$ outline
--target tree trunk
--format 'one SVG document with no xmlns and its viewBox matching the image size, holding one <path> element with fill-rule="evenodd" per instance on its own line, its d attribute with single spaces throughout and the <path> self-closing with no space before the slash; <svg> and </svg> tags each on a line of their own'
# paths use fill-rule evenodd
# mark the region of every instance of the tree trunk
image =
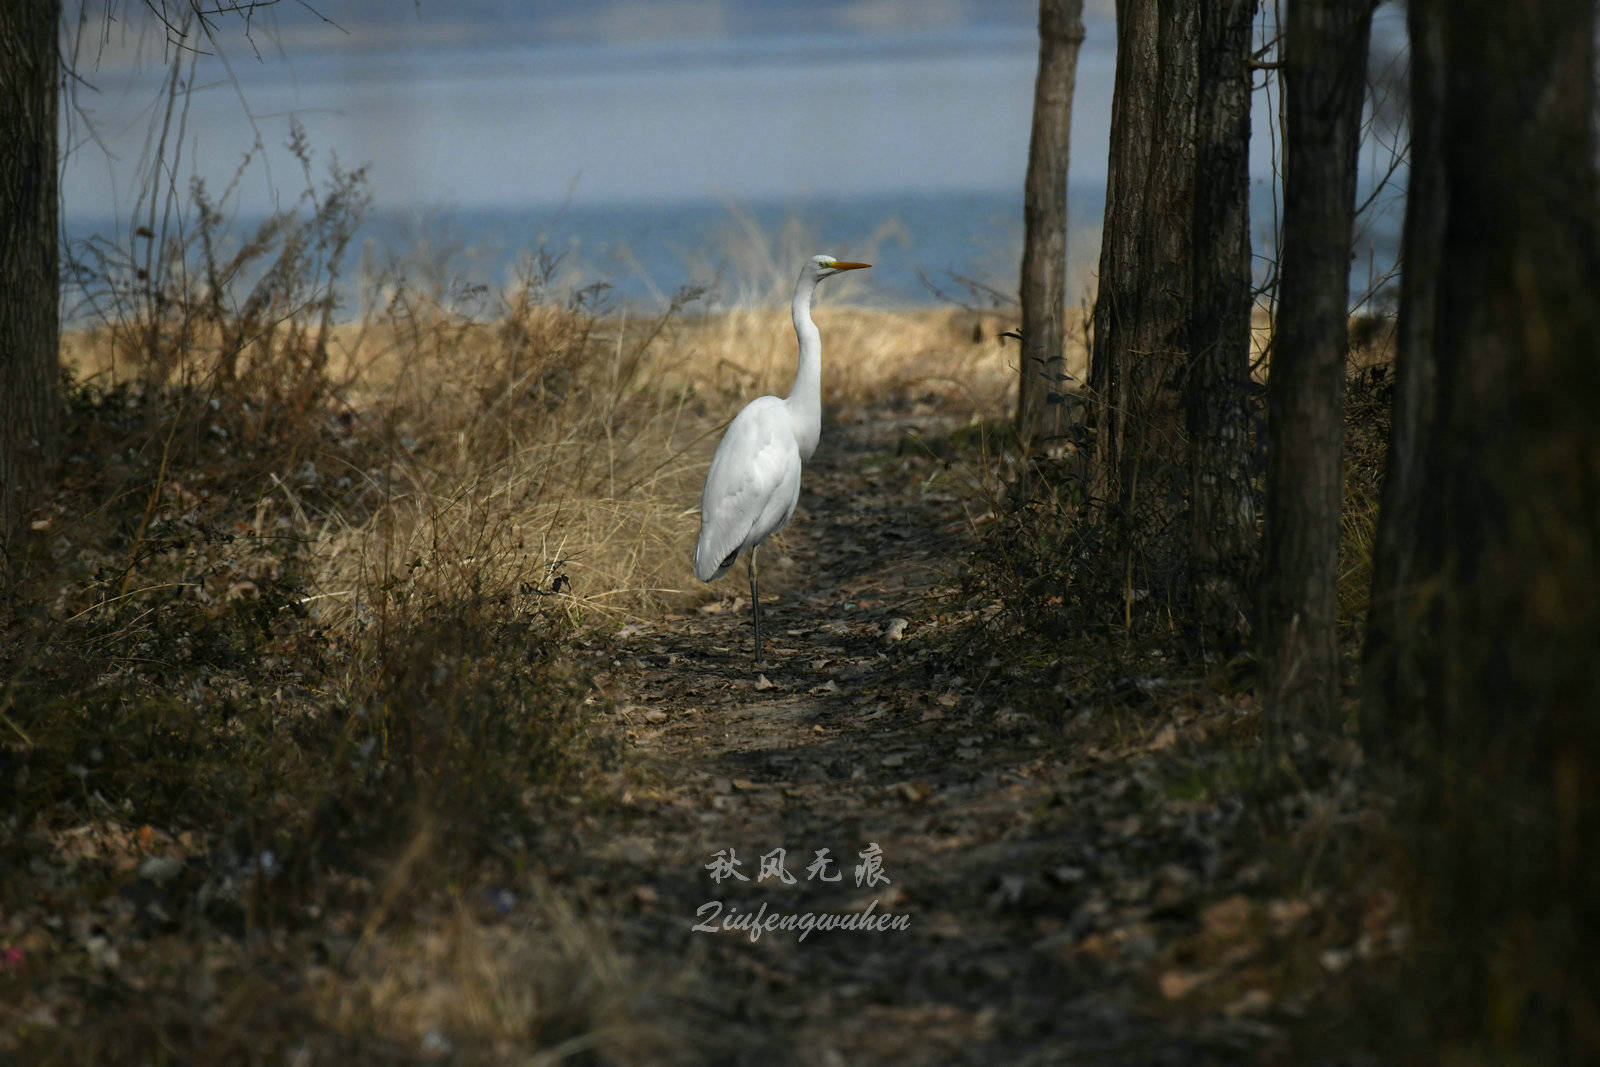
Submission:
<svg viewBox="0 0 1600 1067">
<path fill-rule="evenodd" d="M 1600 701 L 1600 605 L 1600 382 L 1595 362 L 1600 328 L 1600 201 L 1594 167 L 1594 4 L 1561 0 L 1529 0 L 1514 11 L 1486 0 L 1416 0 L 1419 20 L 1437 32 L 1438 129 L 1422 146 L 1443 159 L 1422 172 L 1442 179 L 1443 239 L 1437 260 L 1406 265 L 1407 273 L 1433 271 L 1432 284 L 1412 289 L 1413 342 L 1431 349 L 1436 377 L 1433 417 L 1424 424 L 1414 521 L 1398 507 L 1384 513 L 1385 537 L 1410 541 L 1410 573 L 1380 592 L 1395 603 L 1394 618 L 1422 620 L 1419 627 L 1391 627 L 1382 638 L 1399 662 L 1416 665 L 1417 689 L 1373 690 L 1393 700 L 1382 713 L 1421 726 L 1427 785 L 1416 856 L 1433 885 L 1431 947 L 1449 981 L 1444 1023 L 1490 1028 L 1490 1059 L 1572 1063 L 1600 1061 L 1600 980 L 1592 950 L 1600 930 Z M 1418 118 L 1436 102 L 1421 92 L 1414 97 Z"/>
<path fill-rule="evenodd" d="M 1342 490 L 1342 410 L 1348 335 L 1347 300 L 1358 148 L 1373 0 L 1291 0 L 1286 14 L 1284 71 L 1287 115 L 1281 297 L 1269 383 L 1266 554 L 1261 591 L 1261 651 L 1266 687 L 1267 727 L 1274 752 L 1288 751 L 1290 738 L 1333 735 L 1340 731 L 1340 659 L 1337 638 L 1337 571 Z"/>
<path fill-rule="evenodd" d="M 1255 512 L 1249 476 L 1251 275 L 1249 226 L 1250 32 L 1257 0 L 1209 0 L 1200 7 L 1193 230 L 1193 307 L 1184 395 L 1190 452 L 1190 493 L 1189 569 L 1203 639 L 1225 654 L 1240 648 L 1248 634 L 1248 582 L 1256 552 Z"/>
<path fill-rule="evenodd" d="M 0 7 L 0 152 L 0 340 L 0 544 L 9 537 L 32 491 L 39 485 L 59 435 L 58 214 L 57 99 L 59 0 L 4 0 Z"/>
<path fill-rule="evenodd" d="M 1102 495 L 1122 516 L 1131 516 L 1140 487 L 1152 488 L 1152 462 L 1185 463 L 1179 416 L 1164 391 L 1182 364 L 1187 347 L 1191 307 L 1193 184 L 1199 0 L 1117 0 L 1117 61 L 1099 288 L 1094 314 L 1092 382 L 1098 411 L 1096 444 Z"/>
<path fill-rule="evenodd" d="M 1122 421 L 1114 417 L 1110 400 L 1120 390 L 1126 361 L 1126 325 L 1136 312 L 1135 295 L 1139 276 L 1139 226 L 1144 188 L 1142 178 L 1149 173 L 1156 126 L 1152 119 L 1158 74 L 1158 16 L 1156 0 L 1118 0 L 1116 7 L 1116 56 L 1104 214 L 1096 301 L 1093 313 L 1093 347 L 1091 355 L 1091 387 L 1101 403 L 1097 449 L 1102 467 L 1115 468 Z"/>
<path fill-rule="evenodd" d="M 1018 433 L 1025 446 L 1048 443 L 1061 437 L 1065 405 L 1065 328 L 1070 127 L 1078 53 L 1083 39 L 1082 0 L 1041 0 L 1039 20 L 1040 47 L 1025 194 L 1025 242 L 1021 270 L 1022 349 L 1017 416 Z"/>
<path fill-rule="evenodd" d="M 1445 94 L 1438 13 L 1424 4 L 1412 4 L 1408 11 L 1411 64 L 1411 99 L 1409 173 L 1402 244 L 1401 290 L 1396 340 L 1396 365 L 1390 438 L 1372 566 L 1372 582 L 1362 660 L 1363 738 L 1379 749 L 1395 741 L 1403 724 L 1385 716 L 1385 708 L 1416 704 L 1422 696 L 1417 657 L 1422 645 L 1407 640 L 1423 623 L 1414 615 L 1411 594 L 1418 579 L 1416 551 L 1422 535 L 1424 446 L 1433 421 L 1436 383 L 1434 352 L 1437 299 L 1446 214 L 1446 185 L 1442 138 Z"/>
</svg>

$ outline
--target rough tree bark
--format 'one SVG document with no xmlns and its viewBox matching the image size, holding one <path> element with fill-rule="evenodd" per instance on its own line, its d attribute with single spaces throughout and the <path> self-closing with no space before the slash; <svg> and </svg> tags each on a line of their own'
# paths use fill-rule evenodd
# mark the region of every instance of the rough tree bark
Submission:
<svg viewBox="0 0 1600 1067">
<path fill-rule="evenodd" d="M 1153 460 L 1184 463 L 1175 404 L 1162 411 L 1163 390 L 1182 363 L 1187 348 L 1191 306 L 1191 227 L 1193 206 L 1198 0 L 1117 0 L 1117 58 L 1098 296 L 1095 307 L 1091 380 L 1097 408 L 1096 444 L 1101 495 L 1122 514 L 1131 515 L 1141 484 L 1148 488 L 1152 479 L 1142 477 Z"/>
<path fill-rule="evenodd" d="M 1418 579 L 1416 553 L 1422 530 L 1424 444 L 1433 421 L 1435 390 L 1434 340 L 1437 299 L 1446 214 L 1446 189 L 1442 138 L 1445 100 L 1441 33 L 1436 11 L 1421 3 L 1408 7 L 1411 100 L 1409 172 L 1402 249 L 1401 291 L 1396 338 L 1396 363 L 1389 446 L 1372 565 L 1372 584 L 1361 668 L 1363 738 L 1378 748 L 1393 742 L 1405 724 L 1384 714 L 1386 708 L 1416 702 L 1422 693 L 1416 645 L 1404 641 L 1423 624 L 1408 593 Z"/>
<path fill-rule="evenodd" d="M 1266 686 L 1267 730 L 1275 752 L 1287 751 L 1291 738 L 1338 734 L 1340 727 L 1340 659 L 1337 638 L 1337 571 L 1342 490 L 1342 410 L 1348 337 L 1347 300 L 1357 161 L 1373 0 L 1291 0 L 1286 14 L 1284 64 L 1286 123 L 1284 218 L 1280 304 L 1269 382 L 1265 567 L 1261 579 L 1260 649 Z"/>
<path fill-rule="evenodd" d="M 57 123 L 59 0 L 4 0 L 0 7 L 0 152 L 0 336 L 0 544 L 10 535 L 30 492 L 39 483 L 59 435 L 58 289 L 59 285 Z"/>
<path fill-rule="evenodd" d="M 1248 584 L 1256 549 L 1255 512 L 1249 477 L 1251 269 L 1249 229 L 1250 31 L 1257 0 L 1209 0 L 1200 7 L 1193 228 L 1193 313 L 1188 336 L 1189 362 L 1184 381 L 1184 401 L 1190 451 L 1190 492 L 1189 564 L 1198 620 L 1207 644 L 1225 653 L 1237 650 L 1248 636 Z"/>
<path fill-rule="evenodd" d="M 1065 406 L 1065 329 L 1069 156 L 1071 117 L 1078 53 L 1084 37 L 1081 0 L 1041 0 L 1039 19 L 1040 48 L 1025 191 L 1025 241 L 1021 270 L 1022 351 L 1016 426 L 1025 447 L 1045 443 L 1062 435 Z"/>
<path fill-rule="evenodd" d="M 1377 592 L 1402 624 L 1373 635 L 1374 655 L 1416 665 L 1415 686 L 1374 687 L 1382 715 L 1419 725 L 1425 798 L 1418 819 L 1418 863 L 1433 883 L 1431 948 L 1438 949 L 1444 1024 L 1488 1029 L 1489 1059 L 1572 1063 L 1600 1061 L 1600 977 L 1592 949 L 1600 928 L 1600 672 L 1594 663 L 1600 640 L 1600 383 L 1595 360 L 1600 329 L 1600 198 L 1595 171 L 1594 4 L 1561 0 L 1527 0 L 1512 12 L 1491 0 L 1413 0 L 1430 41 L 1415 103 L 1418 121 L 1439 126 L 1412 150 L 1439 154 L 1412 163 L 1443 183 L 1436 205 L 1409 201 L 1410 211 L 1444 210 L 1439 256 L 1405 264 L 1412 283 L 1411 341 L 1434 360 L 1433 415 L 1420 419 L 1420 467 L 1411 497 L 1385 510 L 1383 535 L 1409 548 L 1407 572 L 1391 572 Z"/>
</svg>

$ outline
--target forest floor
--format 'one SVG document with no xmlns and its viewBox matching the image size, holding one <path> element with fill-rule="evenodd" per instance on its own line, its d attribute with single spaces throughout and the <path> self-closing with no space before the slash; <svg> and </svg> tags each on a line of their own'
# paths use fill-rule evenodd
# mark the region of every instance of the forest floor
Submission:
<svg viewBox="0 0 1600 1067">
<path fill-rule="evenodd" d="M 763 666 L 754 665 L 744 573 L 723 579 L 728 596 L 693 613 L 626 627 L 615 643 L 592 649 L 612 716 L 643 770 L 614 809 L 572 826 L 557 880 L 589 902 L 639 970 L 682 1062 L 848 1064 L 889 1063 L 1218 1063 L 1296 1061 L 1298 1025 L 1348 966 L 1388 951 L 1395 900 L 1381 890 L 1354 897 L 1298 862 L 1343 825 L 1382 817 L 1353 796 L 1302 796 L 1272 814 L 1256 810 L 1242 788 L 1257 715 L 1248 698 L 1214 696 L 1203 679 L 1127 678 L 1096 693 L 1056 693 L 1065 713 L 1039 716 L 1052 682 L 971 646 L 985 610 L 956 589 L 962 562 L 981 549 L 967 498 L 947 490 L 946 463 L 911 442 L 937 428 L 881 409 L 830 427 L 808 472 L 795 522 L 765 564 L 785 589 L 762 597 L 769 642 Z M 799 930 L 784 916 L 904 917 L 904 928 Z M 761 876 L 779 848 L 789 879 Z M 1008 705 L 1008 694 L 1031 692 L 1033 712 Z"/>
<path fill-rule="evenodd" d="M 521 498 L 470 464 L 486 432 L 477 422 L 444 423 L 437 445 L 365 439 L 366 421 L 312 419 L 288 459 L 235 446 L 249 420 L 206 427 L 174 473 L 132 396 L 84 394 L 62 494 L 34 525 L 48 608 L 9 604 L 0 727 L 0 1060 L 48 1063 L 1192 1064 L 1357 1062 L 1332 1038 L 1403 949 L 1409 929 L 1383 848 L 1388 799 L 1357 771 L 1316 789 L 1260 784 L 1257 705 L 1228 669 L 1121 643 L 1115 631 L 1051 633 L 1026 605 L 1061 605 L 1062 589 L 986 587 L 1008 527 L 970 405 L 915 401 L 900 387 L 833 404 L 792 525 L 762 551 L 766 662 L 755 665 L 743 565 L 700 599 L 618 615 L 494 565 L 538 552 Z M 605 590 L 594 560 L 649 541 L 663 573 L 612 585 L 665 584 L 684 569 L 687 484 L 704 466 L 628 426 L 647 476 L 674 458 L 643 519 L 587 553 L 588 581 Z M 453 472 L 494 506 L 480 541 L 445 529 L 457 483 L 401 496 L 382 471 L 415 452 L 417 467 Z M 983 330 L 935 321 L 902 352 L 907 381 L 931 374 L 929 350 L 971 361 Z M 338 496 L 305 457 L 378 473 Z M 392 534 L 395 500 L 432 501 L 411 533 Z M 354 583 L 366 608 L 317 615 Z M 531 485 L 551 476 L 543 453 L 519 454 Z M 863 346 L 840 370 L 888 374 Z M 868 318 L 858 332 L 872 338 L 911 333 Z M 594 504 L 595 515 L 623 514 L 627 491 Z M 373 573 L 339 571 L 339 546 Z M 595 408 L 593 393 L 570 388 L 569 406 Z M 705 364 L 692 330 L 675 342 Z M 646 425 L 674 427 L 683 402 Z"/>
</svg>

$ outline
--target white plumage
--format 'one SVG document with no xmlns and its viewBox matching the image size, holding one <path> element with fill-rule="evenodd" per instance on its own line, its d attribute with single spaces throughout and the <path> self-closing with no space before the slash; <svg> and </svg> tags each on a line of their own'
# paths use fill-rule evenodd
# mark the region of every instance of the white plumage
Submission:
<svg viewBox="0 0 1600 1067">
<path fill-rule="evenodd" d="M 820 436 L 820 336 L 809 312 L 817 283 L 842 271 L 865 268 L 869 264 L 839 261 L 828 255 L 816 255 L 802 267 L 791 305 L 799 350 L 796 376 L 789 397 L 762 396 L 747 404 L 729 425 L 712 459 L 701 499 L 701 528 L 694 557 L 695 576 L 709 583 L 728 571 L 741 552 L 747 552 L 757 664 L 761 663 L 760 604 L 757 580 L 756 552 L 763 541 L 788 523 L 798 500 L 802 464 L 812 456 Z"/>
</svg>

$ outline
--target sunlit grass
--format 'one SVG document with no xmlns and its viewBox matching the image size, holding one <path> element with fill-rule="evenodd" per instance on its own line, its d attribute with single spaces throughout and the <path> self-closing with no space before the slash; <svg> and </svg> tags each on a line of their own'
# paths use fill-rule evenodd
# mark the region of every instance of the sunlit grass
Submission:
<svg viewBox="0 0 1600 1067">
<path fill-rule="evenodd" d="M 335 305 L 338 254 L 361 203 L 358 177 L 343 176 L 327 209 L 225 241 L 220 216 L 203 212 L 202 233 L 136 264 L 107 244 L 87 280 L 106 317 L 62 338 L 72 409 L 59 491 L 38 503 L 16 560 L 20 594 L 6 609 L 0 688 L 10 861 L 69 887 L 47 901 L 31 877 L 8 882 L 0 902 L 15 923 L 101 922 L 91 882 L 131 878 L 150 857 L 172 865 L 160 900 L 184 925 L 184 936 L 117 935 L 122 972 L 170 1006 L 94 1011 L 75 992 L 105 961 L 44 935 L 27 941 L 28 982 L 0 972 L 0 1052 L 92 1063 L 128 1042 L 218 1063 L 245 1047 L 278 1059 L 358 1041 L 480 1056 L 508 1048 L 649 1063 L 654 1039 L 632 1002 L 634 983 L 605 939 L 548 893 L 511 923 L 478 907 L 475 885 L 530 892 L 525 851 L 554 806 L 591 804 L 618 768 L 616 744 L 592 713 L 578 647 L 627 618 L 665 614 L 717 593 L 691 578 L 700 484 L 723 426 L 756 394 L 788 391 L 796 355 L 783 242 L 746 250 L 756 269 L 742 299 L 707 308 L 690 294 L 658 313 L 608 307 L 537 256 L 510 287 L 486 287 L 436 261 L 423 273 L 371 268 L 355 307 Z M 1006 411 L 1016 367 L 1002 316 L 955 309 L 873 311 L 844 287 L 816 316 L 824 338 L 825 418 L 851 419 L 870 406 L 989 422 Z M 297 992 L 269 1013 L 240 1007 L 266 972 L 296 973 Z M 168 996 L 165 977 L 180 960 L 214 974 L 213 994 Z M 94 826 L 127 848 L 73 859 L 63 848 Z M 316 962 L 331 943 L 345 946 L 334 968 Z M 60 1021 L 8 1032 L 23 1017 Z"/>
</svg>

